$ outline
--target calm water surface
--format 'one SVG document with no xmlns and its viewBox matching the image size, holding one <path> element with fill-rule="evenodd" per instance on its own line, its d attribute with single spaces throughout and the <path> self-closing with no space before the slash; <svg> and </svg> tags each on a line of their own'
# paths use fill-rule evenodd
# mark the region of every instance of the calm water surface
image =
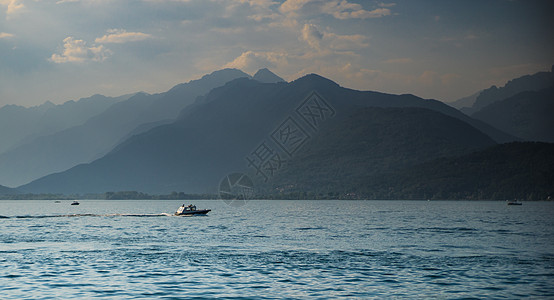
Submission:
<svg viewBox="0 0 554 300">
<path fill-rule="evenodd" d="M 213 209 L 207 217 L 176 217 L 170 215 L 183 203 L 179 201 L 123 201 L 83 200 L 79 206 L 71 206 L 69 201 L 0 201 L 0 299 L 120 298 L 229 298 L 233 299 L 330 298 L 520 298 L 554 298 L 554 202 L 527 202 L 520 206 L 508 206 L 503 202 L 351 201 L 251 201 L 241 208 L 230 207 L 221 201 L 193 201 L 198 207 Z"/>
</svg>

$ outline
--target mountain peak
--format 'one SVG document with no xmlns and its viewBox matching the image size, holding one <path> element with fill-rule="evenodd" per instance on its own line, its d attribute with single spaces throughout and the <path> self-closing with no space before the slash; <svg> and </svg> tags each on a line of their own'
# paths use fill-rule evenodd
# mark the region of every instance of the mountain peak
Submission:
<svg viewBox="0 0 554 300">
<path fill-rule="evenodd" d="M 317 74 L 313 73 L 311 73 L 292 81 L 297 84 L 311 83 L 324 84 L 338 87 L 339 85 L 335 82 L 329 79 Z"/>
<path fill-rule="evenodd" d="M 204 75 L 201 79 L 215 78 L 218 77 L 250 77 L 249 75 L 238 69 L 232 68 L 227 68 L 219 70 L 213 72 L 209 74 Z M 197 80 L 192 80 L 195 81 Z"/>
<path fill-rule="evenodd" d="M 45 112 L 50 109 L 56 106 L 56 104 L 55 104 L 48 100 L 49 101 L 47 101 L 40 105 L 33 107 L 34 108 L 38 111 L 41 112 Z"/>
<path fill-rule="evenodd" d="M 272 83 L 285 82 L 285 80 L 275 74 L 268 69 L 266 68 L 262 68 L 257 71 L 253 77 L 254 80 L 264 83 Z"/>
<path fill-rule="evenodd" d="M 205 94 L 215 86 L 220 86 L 224 84 L 237 78 L 245 77 L 250 78 L 250 75 L 247 74 L 240 70 L 232 68 L 227 68 L 219 70 L 210 73 L 203 76 L 199 79 L 195 79 L 188 82 L 176 85 L 167 92 L 171 94 L 177 93 L 183 89 L 191 88 L 193 87 L 197 88 L 201 88 L 204 90 L 199 94 Z"/>
<path fill-rule="evenodd" d="M 39 106 L 41 106 L 49 108 L 54 106 L 56 105 L 52 102 L 48 100 L 46 101 L 41 105 Z"/>
</svg>

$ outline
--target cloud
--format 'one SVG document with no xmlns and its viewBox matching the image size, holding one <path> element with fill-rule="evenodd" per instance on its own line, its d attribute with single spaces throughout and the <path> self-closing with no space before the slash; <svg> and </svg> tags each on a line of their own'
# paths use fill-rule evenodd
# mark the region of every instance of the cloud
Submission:
<svg viewBox="0 0 554 300">
<path fill-rule="evenodd" d="M 280 3 L 270 0 L 235 0 L 238 1 L 240 3 L 247 3 L 251 6 L 254 7 L 258 7 L 269 8 L 269 7 Z"/>
<path fill-rule="evenodd" d="M 49 60 L 55 63 L 81 63 L 89 61 L 94 61 L 96 62 L 103 61 L 113 53 L 110 50 L 101 45 L 97 46 L 88 47 L 85 41 L 81 40 L 77 40 L 72 37 L 68 37 L 63 40 L 64 44 L 63 46 L 64 48 L 61 55 L 57 54 L 53 54 Z"/>
<path fill-rule="evenodd" d="M 0 32 L 0 39 L 5 38 L 9 38 L 14 36 L 13 34 L 2 32 Z"/>
<path fill-rule="evenodd" d="M 14 14 L 20 11 L 25 8 L 24 4 L 20 3 L 20 1 L 18 0 L 0 0 L 0 5 L 6 6 L 7 7 L 6 12 L 6 14 L 9 18 L 9 16 Z"/>
<path fill-rule="evenodd" d="M 191 0 L 142 0 L 145 2 L 157 3 L 174 2 L 180 2 L 187 3 L 193 1 Z"/>
<path fill-rule="evenodd" d="M 370 45 L 367 41 L 367 37 L 359 34 L 349 35 L 340 35 L 332 33 L 324 33 L 324 39 L 328 44 L 329 48 L 336 50 L 342 51 L 349 50 L 355 50 L 367 47 Z"/>
<path fill-rule="evenodd" d="M 379 3 L 379 6 L 382 7 L 392 7 L 396 5 L 396 3 Z"/>
<path fill-rule="evenodd" d="M 109 29 L 107 34 L 102 37 L 97 38 L 94 42 L 101 44 L 105 44 L 109 43 L 120 44 L 130 42 L 135 42 L 140 41 L 151 38 L 153 36 L 147 33 L 137 32 L 128 32 L 124 29 Z"/>
<path fill-rule="evenodd" d="M 247 72 L 253 72 L 261 68 L 270 68 L 279 66 L 287 64 L 287 59 L 286 54 L 281 53 L 277 52 L 263 52 L 245 51 L 231 62 L 227 63 L 223 68 L 235 68 L 240 69 Z"/>
<path fill-rule="evenodd" d="M 345 0 L 339 1 L 331 1 L 324 4 L 322 8 L 322 12 L 332 15 L 336 18 L 342 20 L 346 19 L 361 18 L 359 19 L 376 18 L 391 15 L 390 9 L 386 8 L 379 8 L 369 11 L 363 9 L 361 5 L 354 3 L 350 3 Z"/>
<path fill-rule="evenodd" d="M 298 11 L 302 9 L 304 6 L 310 2 L 313 2 L 313 0 L 287 0 L 279 8 L 281 12 L 286 13 L 293 13 Z"/>
<path fill-rule="evenodd" d="M 248 3 L 248 4 L 253 12 L 248 18 L 256 21 L 261 22 L 267 20 L 274 20 L 280 18 L 280 14 L 273 12 L 272 6 L 280 4 L 271 0 L 235 0 L 241 3 Z"/>
<path fill-rule="evenodd" d="M 318 50 L 320 49 L 320 42 L 323 38 L 323 35 L 314 24 L 305 24 L 302 30 L 301 35 L 302 39 L 307 42 L 310 46 L 311 47 Z"/>
<path fill-rule="evenodd" d="M 128 32 L 123 29 L 109 29 L 107 34 L 99 38 L 96 38 L 95 41 L 97 43 L 123 43 L 140 41 L 153 37 L 149 34 L 138 32 Z"/>
<path fill-rule="evenodd" d="M 391 10 L 386 7 L 391 7 L 395 5 L 394 3 L 387 4 L 381 3 L 379 8 L 372 10 L 366 10 L 359 4 L 355 3 L 351 3 L 345 0 L 335 0 L 331 1 L 317 0 L 287 0 L 281 5 L 279 9 L 282 13 L 290 15 L 298 15 L 304 10 L 308 11 L 312 14 L 315 10 L 320 13 L 331 15 L 336 18 L 344 20 L 347 19 L 359 19 L 378 18 L 391 15 Z M 304 8 L 310 4 L 310 9 L 306 9 Z"/>
<path fill-rule="evenodd" d="M 318 51 L 326 51 L 335 50 L 340 51 L 360 49 L 369 46 L 367 42 L 367 37 L 358 34 L 352 35 L 342 35 L 326 32 L 321 32 L 315 24 L 305 24 L 301 31 L 301 39 L 307 42 L 310 47 Z"/>
</svg>

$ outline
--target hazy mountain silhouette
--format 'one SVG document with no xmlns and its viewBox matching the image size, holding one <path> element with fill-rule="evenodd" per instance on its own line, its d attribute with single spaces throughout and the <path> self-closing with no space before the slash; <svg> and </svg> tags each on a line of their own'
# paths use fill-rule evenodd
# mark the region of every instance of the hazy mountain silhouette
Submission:
<svg viewBox="0 0 554 300">
<path fill-rule="evenodd" d="M 359 191 L 369 199 L 452 199 L 511 200 L 515 198 L 529 200 L 544 200 L 554 197 L 554 187 L 552 183 L 554 179 L 554 144 L 528 142 L 503 144 L 491 147 L 484 150 L 456 157 L 438 159 L 395 172 L 378 176 L 368 176 L 350 184 L 359 187 Z"/>
<path fill-rule="evenodd" d="M 288 117 L 300 118 L 297 109 L 304 108 L 306 97 L 316 91 L 336 113 L 336 117 L 328 118 L 325 129 L 318 129 L 310 122 L 315 120 L 306 114 L 304 121 L 305 133 L 313 138 L 334 131 L 335 144 L 323 145 L 321 151 L 332 149 L 347 157 L 354 151 L 350 163 L 365 158 L 363 151 L 356 143 L 373 139 L 387 138 L 375 148 L 375 157 L 388 155 L 392 166 L 398 161 L 408 165 L 420 160 L 468 151 L 494 142 L 475 128 L 500 136 L 509 137 L 501 132 L 479 121 L 472 119 L 455 109 L 435 100 L 425 100 L 412 95 L 393 95 L 374 92 L 364 92 L 343 88 L 323 77 L 311 74 L 289 83 L 285 82 L 270 84 L 244 78 L 235 80 L 213 90 L 194 104 L 184 109 L 176 122 L 157 127 L 128 139 L 105 156 L 89 164 L 83 164 L 61 173 L 49 175 L 21 187 L 23 191 L 77 193 L 131 190 L 153 193 L 167 193 L 173 191 L 198 192 L 216 192 L 219 181 L 231 172 L 252 171 L 246 159 L 266 141 L 271 144 L 277 128 L 289 121 Z M 341 124 L 347 124 L 348 117 L 365 107 L 406 108 L 405 110 L 370 110 L 355 116 L 352 122 L 361 122 L 365 130 L 341 130 Z M 405 122 L 410 125 L 404 129 L 421 137 L 421 143 L 413 145 L 406 140 L 410 134 L 402 134 L 398 140 L 394 135 L 401 132 Z M 395 152 L 394 147 L 408 147 L 397 151 L 402 155 L 397 157 L 382 152 Z M 338 142 L 342 134 L 348 143 L 339 148 Z M 383 129 L 373 122 L 372 117 L 382 119 Z M 408 107 L 418 107 L 423 109 L 413 110 Z M 376 133 L 370 132 L 373 127 Z"/>
<path fill-rule="evenodd" d="M 471 108 L 482 91 L 473 94 L 469 96 L 464 97 L 449 103 L 445 103 L 455 108 L 459 109 L 463 112 L 465 112 L 464 109 L 469 108 Z"/>
<path fill-rule="evenodd" d="M 258 70 L 252 78 L 253 79 L 263 83 L 272 83 L 285 82 L 285 80 L 273 73 L 269 70 L 267 68 L 263 68 L 263 69 Z"/>
<path fill-rule="evenodd" d="M 16 189 L 10 188 L 0 185 L 0 195 L 10 195 L 19 194 L 19 191 Z"/>
<path fill-rule="evenodd" d="M 77 101 L 68 101 L 62 104 L 58 105 L 48 102 L 38 106 L 27 108 L 15 105 L 6 105 L 0 109 L 0 154 L 17 146 L 31 141 L 37 137 L 52 134 L 59 131 L 82 124 L 91 117 L 102 112 L 115 103 L 127 99 L 133 95 L 125 95 L 118 97 L 108 97 L 100 95 L 94 95 L 90 97 L 80 99 Z"/>
<path fill-rule="evenodd" d="M 62 171 L 81 163 L 89 162 L 106 154 L 131 132 L 140 133 L 140 129 L 147 130 L 148 126 L 140 126 L 143 124 L 159 122 L 176 117 L 183 108 L 194 102 L 197 97 L 203 95 L 213 88 L 220 86 L 229 80 L 242 77 L 251 77 L 247 74 L 237 69 L 224 69 L 205 76 L 201 79 L 178 85 L 167 92 L 153 95 L 139 93 L 124 101 L 118 102 L 99 114 L 89 119 L 86 123 L 46 136 L 41 136 L 26 144 L 22 145 L 0 155 L 0 182 L 5 185 L 12 186 L 20 185 L 49 174 Z"/>
<path fill-rule="evenodd" d="M 474 118 L 481 120 L 522 139 L 530 141 L 554 142 L 554 83 L 550 88 L 537 91 L 528 91 L 520 93 L 503 100 L 497 101 L 490 105 L 473 114 Z"/>
<path fill-rule="evenodd" d="M 531 75 L 527 75 L 514 79 L 510 81 L 500 88 L 493 86 L 482 91 L 477 98 L 475 102 L 470 108 L 466 108 L 464 112 L 470 115 L 497 101 L 503 100 L 525 91 L 536 91 L 547 88 L 554 84 L 554 64 L 551 72 L 541 72 Z"/>
<path fill-rule="evenodd" d="M 243 77 L 250 78 L 251 76 L 237 69 L 222 69 L 203 76 L 202 78 L 196 80 L 192 80 L 187 83 L 179 84 L 175 86 L 168 91 L 164 93 L 141 114 L 140 118 L 142 123 L 156 122 L 162 120 L 174 119 L 178 116 L 182 109 L 193 102 L 199 96 L 205 95 L 212 89 L 223 85 L 232 80 Z"/>
<path fill-rule="evenodd" d="M 450 157 L 468 153 L 486 148 L 496 144 L 490 137 L 463 121 L 429 109 L 411 107 L 397 108 L 387 108 L 369 107 L 355 110 L 352 114 L 343 116 L 338 123 L 329 123 L 322 126 L 321 133 L 305 146 L 305 150 L 291 159 L 286 168 L 275 177 L 266 188 L 266 192 L 277 189 L 285 192 L 296 191 L 306 191 L 324 193 L 340 191 L 344 193 L 353 192 L 361 188 L 350 184 L 363 178 L 396 171 L 441 157 Z"/>
</svg>

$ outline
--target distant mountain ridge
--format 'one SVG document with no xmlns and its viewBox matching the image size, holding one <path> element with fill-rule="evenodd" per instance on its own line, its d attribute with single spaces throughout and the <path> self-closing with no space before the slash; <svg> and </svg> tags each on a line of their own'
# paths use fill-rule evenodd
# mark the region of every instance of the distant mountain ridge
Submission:
<svg viewBox="0 0 554 300">
<path fill-rule="evenodd" d="M 455 101 L 447 103 L 449 105 L 455 108 L 459 109 L 463 111 L 472 107 L 475 102 L 482 91 L 473 94 L 459 99 Z"/>
<path fill-rule="evenodd" d="M 163 120 L 168 120 L 175 119 L 179 114 L 183 108 L 195 101 L 197 97 L 205 95 L 212 89 L 223 85 L 228 82 L 238 78 L 252 78 L 249 74 L 237 69 L 232 69 L 228 68 L 212 72 L 203 76 L 199 79 L 189 81 L 189 82 L 176 85 L 166 92 L 161 94 L 160 98 L 149 106 L 150 107 L 143 112 L 140 117 L 142 123 L 157 122 Z M 189 99 L 182 99 L 186 97 Z"/>
<path fill-rule="evenodd" d="M 185 191 L 189 193 L 217 192 L 218 182 L 230 172 L 251 172 L 246 159 L 265 141 L 274 141 L 275 130 L 290 116 L 299 117 L 297 109 L 314 90 L 336 111 L 337 117 L 330 118 L 327 127 L 340 128 L 342 118 L 364 108 L 373 107 L 402 109 L 392 119 L 401 124 L 404 117 L 426 120 L 424 116 L 433 119 L 444 119 L 438 124 L 463 124 L 460 128 L 470 136 L 460 145 L 431 142 L 434 138 L 429 138 L 429 142 L 419 146 L 437 149 L 443 147 L 441 151 L 436 150 L 420 153 L 434 153 L 425 159 L 451 152 L 458 154 L 495 143 L 479 130 L 501 136 L 501 132 L 479 121 L 473 119 L 438 101 L 422 99 L 412 95 L 393 95 L 375 92 L 364 92 L 343 88 L 328 79 L 315 74 L 310 74 L 291 82 L 264 83 L 246 78 L 239 78 L 213 90 L 183 110 L 178 119 L 173 123 L 156 127 L 128 139 L 105 156 L 88 164 L 82 164 L 60 173 L 46 176 L 20 187 L 25 192 L 83 193 L 100 193 L 110 191 L 133 190 L 150 193 L 166 193 L 174 191 Z M 326 130 L 307 127 L 306 134 L 311 136 L 310 140 L 316 139 L 315 135 L 324 135 Z M 350 136 L 351 141 L 368 138 L 355 130 L 343 133 Z M 448 126 L 435 125 L 433 131 L 448 130 Z M 384 147 L 381 151 L 390 152 L 391 148 Z M 413 107 L 421 109 L 414 112 Z M 415 130 L 411 125 L 408 130 Z M 346 152 L 350 145 L 345 145 Z M 426 155 L 419 155 L 418 160 Z"/>
<path fill-rule="evenodd" d="M 127 99 L 133 95 L 125 95 L 117 97 L 108 97 L 101 95 L 94 95 L 87 98 L 82 98 L 76 101 L 68 101 L 62 104 L 56 105 L 48 101 L 41 105 L 27 108 L 15 105 L 6 105 L 0 109 L 0 154 L 17 146 L 33 140 L 38 137 L 51 134 L 83 123 L 90 118 L 99 113 L 100 113 L 116 103 Z"/>
<path fill-rule="evenodd" d="M 176 117 L 183 108 L 195 101 L 198 96 L 202 96 L 213 88 L 220 86 L 232 79 L 251 76 L 241 71 L 234 69 L 225 69 L 206 75 L 201 79 L 178 85 L 164 93 L 151 95 L 144 93 L 138 93 L 123 101 L 118 102 L 91 118 L 83 124 L 48 135 L 40 137 L 0 155 L 0 183 L 10 186 L 17 186 L 49 174 L 64 171 L 78 164 L 89 162 L 106 154 L 131 132 L 138 134 L 137 128 L 149 129 L 142 124 L 166 121 Z"/>
<path fill-rule="evenodd" d="M 1 185 L 0 186 L 0 196 L 3 195 L 10 195 L 19 194 L 19 191 L 15 189 L 6 187 Z"/>
<path fill-rule="evenodd" d="M 554 110 L 554 96 L 552 92 L 554 85 L 554 65 L 551 72 L 539 72 L 535 74 L 523 76 L 509 81 L 506 85 L 500 88 L 494 86 L 480 92 L 475 98 L 475 95 L 461 99 L 448 105 L 460 108 L 461 111 L 475 119 L 479 120 L 513 136 L 522 141 L 554 142 L 554 127 L 551 115 Z M 469 103 L 474 100 L 472 106 L 459 107 Z"/>
<path fill-rule="evenodd" d="M 538 141 L 554 143 L 554 82 L 550 88 L 537 91 L 525 91 L 508 98 L 495 102 L 473 114 L 473 117 L 488 123 L 506 132 L 508 132 L 526 141 Z"/>
<path fill-rule="evenodd" d="M 484 90 L 480 93 L 471 107 L 467 107 L 462 110 L 466 114 L 471 115 L 491 104 L 498 101 L 503 100 L 516 95 L 516 94 L 527 91 L 536 91 L 550 87 L 554 84 L 554 64 L 550 72 L 539 72 L 532 75 L 527 75 L 511 80 L 502 87 L 499 88 L 494 86 Z"/>
</svg>

